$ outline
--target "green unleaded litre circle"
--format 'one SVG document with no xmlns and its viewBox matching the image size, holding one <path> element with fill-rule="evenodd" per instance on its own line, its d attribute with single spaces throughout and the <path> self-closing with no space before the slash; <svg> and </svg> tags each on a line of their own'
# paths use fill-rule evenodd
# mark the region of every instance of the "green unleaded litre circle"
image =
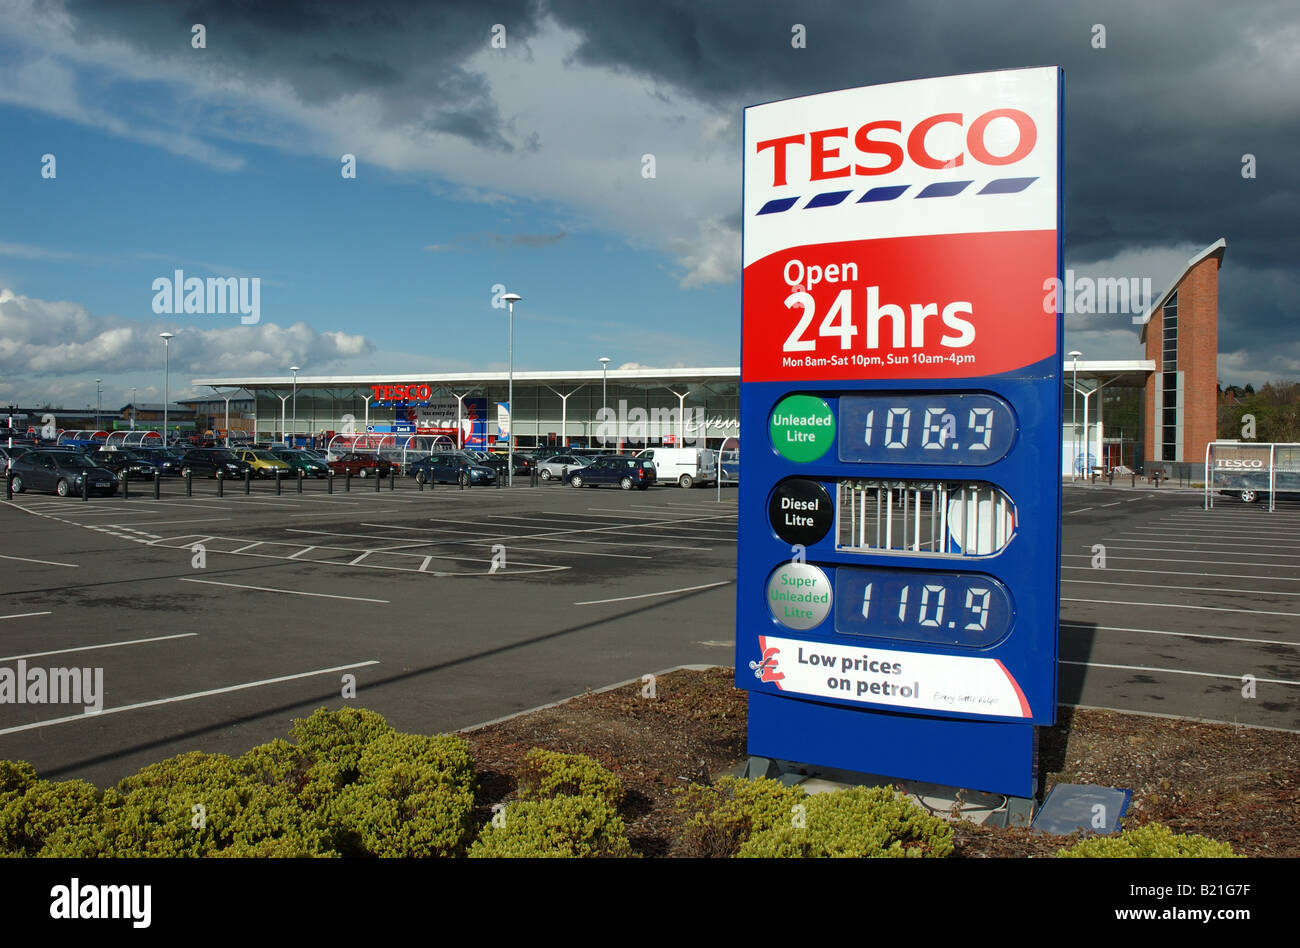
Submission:
<svg viewBox="0 0 1300 948">
<path fill-rule="evenodd" d="M 770 438 L 777 452 L 787 459 L 796 462 L 807 462 L 819 459 L 835 441 L 835 420 L 830 408 L 823 399 L 809 395 L 792 395 L 784 398 L 773 409 L 769 421 Z"/>
</svg>

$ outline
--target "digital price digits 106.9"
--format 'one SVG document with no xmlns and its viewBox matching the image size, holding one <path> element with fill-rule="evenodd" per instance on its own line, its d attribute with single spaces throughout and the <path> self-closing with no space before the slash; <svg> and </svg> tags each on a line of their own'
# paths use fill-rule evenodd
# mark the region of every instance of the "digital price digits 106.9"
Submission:
<svg viewBox="0 0 1300 948">
<path fill-rule="evenodd" d="M 951 465 L 987 465 L 1002 459 L 1010 449 L 1016 433 L 1016 422 L 1008 404 L 996 396 L 976 393 L 960 394 L 893 394 L 847 395 L 840 397 L 839 460 L 846 462 Z"/>
</svg>

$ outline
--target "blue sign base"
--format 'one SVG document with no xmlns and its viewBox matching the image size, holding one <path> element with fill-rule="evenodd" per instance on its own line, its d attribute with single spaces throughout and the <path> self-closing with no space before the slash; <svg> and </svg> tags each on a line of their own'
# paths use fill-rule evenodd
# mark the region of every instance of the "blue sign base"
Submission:
<svg viewBox="0 0 1300 948">
<path fill-rule="evenodd" d="M 1032 799 L 1036 792 L 1036 738 L 1034 725 L 882 713 L 750 691 L 748 711 L 748 753 L 754 756 L 797 762 L 811 761 L 820 766 Z"/>
</svg>

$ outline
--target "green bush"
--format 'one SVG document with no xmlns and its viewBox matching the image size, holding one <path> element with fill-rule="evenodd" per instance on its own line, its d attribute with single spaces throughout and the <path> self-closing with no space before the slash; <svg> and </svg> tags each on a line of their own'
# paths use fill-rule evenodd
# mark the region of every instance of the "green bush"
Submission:
<svg viewBox="0 0 1300 948">
<path fill-rule="evenodd" d="M 348 708 L 333 713 L 323 708 L 295 723 L 291 733 L 298 744 L 276 739 L 238 757 L 192 751 L 148 766 L 103 793 L 84 781 L 41 781 L 29 763 L 0 761 L 0 856 L 128 857 L 223 856 L 228 857 L 419 856 L 463 854 L 471 837 L 476 776 L 467 741 L 447 735 L 435 737 L 397 733 L 375 712 Z"/>
<path fill-rule="evenodd" d="M 512 858 L 627 857 L 632 855 L 623 820 L 616 811 L 594 796 L 559 795 L 552 798 L 516 801 L 507 806 L 496 822 L 486 825 L 468 852 L 471 858 Z"/>
<path fill-rule="evenodd" d="M 1197 835 L 1176 835 L 1168 827 L 1158 823 L 1150 823 L 1140 827 L 1126 830 L 1116 835 L 1091 837 L 1058 851 L 1057 856 L 1071 858 L 1222 858 L 1237 857 L 1230 844 Z"/>
<path fill-rule="evenodd" d="M 14 791 L 5 795 L 4 802 L 0 807 L 0 850 L 8 855 L 28 856 L 57 854 L 67 834 L 78 827 L 98 825 L 100 817 L 100 790 L 82 780 L 62 781 L 34 780 L 20 792 Z M 56 852 L 42 852 L 51 841 Z"/>
<path fill-rule="evenodd" d="M 752 835 L 790 821 L 796 805 L 804 801 L 806 793 L 798 787 L 789 787 L 776 780 L 765 778 L 747 780 L 724 776 L 711 786 L 695 784 L 680 790 L 676 805 L 679 810 L 690 814 L 683 829 L 684 844 L 688 855 L 712 858 L 733 856 Z"/>
<path fill-rule="evenodd" d="M 616 810 L 623 800 L 624 792 L 620 779 L 589 756 L 578 754 L 567 754 L 535 748 L 528 753 L 518 773 L 518 798 L 522 800 L 541 800 L 561 795 L 583 797 L 600 800 L 606 807 Z"/>
<path fill-rule="evenodd" d="M 808 796 L 802 803 L 803 811 L 788 815 L 780 822 L 752 834 L 738 849 L 736 856 L 752 858 L 799 858 L 822 857 L 859 858 L 901 857 L 946 857 L 952 852 L 952 828 L 944 819 L 933 816 L 889 787 L 853 788 Z"/>
<path fill-rule="evenodd" d="M 471 836 L 476 777 L 467 741 L 447 734 L 434 737 L 390 732 L 366 744 L 357 762 L 357 780 L 342 789 L 328 807 L 329 821 L 336 834 L 336 845 L 345 853 L 389 857 L 463 855 Z"/>
</svg>

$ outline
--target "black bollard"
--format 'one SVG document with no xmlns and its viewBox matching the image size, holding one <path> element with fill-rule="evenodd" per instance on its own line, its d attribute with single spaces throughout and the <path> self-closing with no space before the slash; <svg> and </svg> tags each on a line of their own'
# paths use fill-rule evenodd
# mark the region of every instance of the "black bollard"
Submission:
<svg viewBox="0 0 1300 948">
<path fill-rule="evenodd" d="M 123 471 L 120 476 L 122 493 L 123 500 L 129 499 L 129 478 L 127 472 Z"/>
<path fill-rule="evenodd" d="M 88 501 L 89 479 L 89 474 L 87 473 L 82 475 L 81 480 L 81 498 L 84 502 Z"/>
<path fill-rule="evenodd" d="M 350 492 L 350 485 L 351 475 L 350 470 L 345 472 L 345 492 Z"/>
<path fill-rule="evenodd" d="M 417 486 L 419 492 L 423 492 L 424 487 L 424 483 L 423 476 L 418 473 L 415 478 Z"/>
<path fill-rule="evenodd" d="M 302 469 L 297 469 L 297 493 L 303 493 L 303 481 L 304 477 Z"/>
<path fill-rule="evenodd" d="M 376 474 L 374 482 L 374 489 L 377 494 L 381 489 L 380 477 L 378 476 L 378 472 L 376 469 Z"/>
<path fill-rule="evenodd" d="M 388 476 L 389 480 L 390 491 L 395 490 L 396 476 L 396 470 L 390 467 Z"/>
<path fill-rule="evenodd" d="M 327 469 L 326 479 L 327 481 L 327 494 L 333 494 L 334 490 L 334 473 L 332 469 Z"/>
<path fill-rule="evenodd" d="M 13 501 L 12 473 L 6 468 L 5 476 L 6 501 Z"/>
<path fill-rule="evenodd" d="M 251 468 L 244 470 L 244 494 L 249 495 L 251 491 Z"/>
<path fill-rule="evenodd" d="M 281 495 L 282 488 L 280 471 L 277 467 L 275 471 L 275 492 L 277 496 Z"/>
<path fill-rule="evenodd" d="M 219 498 L 224 496 L 224 476 L 222 471 L 218 470 L 216 473 L 216 481 L 217 495 Z"/>
<path fill-rule="evenodd" d="M 160 500 L 160 493 L 161 479 L 160 472 L 155 471 L 154 476 L 154 500 Z M 187 488 L 188 490 L 189 478 L 189 473 L 186 474 Z"/>
<path fill-rule="evenodd" d="M 186 477 L 186 497 L 192 496 L 192 472 L 187 472 Z"/>
</svg>

